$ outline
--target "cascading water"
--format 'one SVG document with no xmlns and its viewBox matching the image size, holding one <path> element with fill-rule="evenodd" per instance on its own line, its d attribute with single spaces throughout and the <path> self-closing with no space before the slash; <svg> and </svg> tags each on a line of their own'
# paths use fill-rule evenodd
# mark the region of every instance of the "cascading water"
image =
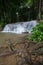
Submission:
<svg viewBox="0 0 43 65">
<path fill-rule="evenodd" d="M 13 33 L 22 34 L 23 32 L 27 32 L 31 33 L 32 28 L 36 26 L 37 22 L 38 21 L 34 20 L 32 21 L 28 22 L 30 21 L 24 22 L 20 22 L 12 24 L 7 24 L 4 28 L 2 32 L 7 33 L 8 32 Z"/>
</svg>

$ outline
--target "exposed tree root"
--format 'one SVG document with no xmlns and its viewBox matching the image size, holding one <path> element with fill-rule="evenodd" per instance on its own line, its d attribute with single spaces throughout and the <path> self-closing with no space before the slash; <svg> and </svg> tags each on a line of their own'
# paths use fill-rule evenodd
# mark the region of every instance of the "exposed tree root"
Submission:
<svg viewBox="0 0 43 65">
<path fill-rule="evenodd" d="M 17 64 L 18 65 L 29 65 L 27 64 L 33 65 L 31 64 L 35 65 L 36 64 L 37 65 L 41 63 L 42 65 L 43 61 L 43 50 L 40 49 L 43 48 L 43 42 L 38 43 L 34 42 L 27 41 L 27 40 L 19 42 L 20 43 L 16 43 L 12 42 L 9 38 L 9 41 L 8 39 L 6 43 L 8 43 L 8 48 L 10 49 L 9 52 L 5 53 L 7 52 L 3 53 L 2 54 L 1 52 L 0 57 L 7 56 L 15 54 L 16 56 L 16 54 L 22 59 L 18 61 Z M 23 44 L 24 47 L 22 49 L 20 48 L 21 49 L 16 49 L 15 45 L 16 47 L 16 45 L 20 46 L 20 44 Z M 2 48 L 1 46 L 0 48 Z"/>
</svg>

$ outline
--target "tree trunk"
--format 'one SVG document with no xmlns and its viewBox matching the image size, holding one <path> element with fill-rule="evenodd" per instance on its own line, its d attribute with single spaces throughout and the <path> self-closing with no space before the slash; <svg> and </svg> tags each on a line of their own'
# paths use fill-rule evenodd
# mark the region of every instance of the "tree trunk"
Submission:
<svg viewBox="0 0 43 65">
<path fill-rule="evenodd" d="M 39 12 L 38 17 L 40 21 L 41 18 L 41 0 L 39 2 Z"/>
</svg>

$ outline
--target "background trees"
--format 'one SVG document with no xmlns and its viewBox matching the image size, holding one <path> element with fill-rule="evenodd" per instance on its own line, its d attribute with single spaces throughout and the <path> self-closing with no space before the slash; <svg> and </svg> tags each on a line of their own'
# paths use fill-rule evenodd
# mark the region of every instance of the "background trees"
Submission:
<svg viewBox="0 0 43 65">
<path fill-rule="evenodd" d="M 2 24 L 2 22 L 4 22 L 3 24 L 6 24 L 6 23 L 19 22 L 19 21 L 28 21 L 28 20 L 33 20 L 33 19 L 36 19 L 39 18 L 40 19 L 41 18 L 41 14 L 43 13 L 43 5 L 42 5 L 43 4 L 43 0 L 0 0 L 0 22 Z M 42 12 L 42 13 L 41 13 Z M 43 16 L 43 15 L 42 15 Z"/>
</svg>

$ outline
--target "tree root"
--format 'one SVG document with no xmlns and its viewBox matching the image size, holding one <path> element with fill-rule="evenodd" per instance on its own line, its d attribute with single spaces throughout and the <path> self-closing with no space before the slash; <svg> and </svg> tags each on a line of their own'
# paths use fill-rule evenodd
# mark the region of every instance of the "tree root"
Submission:
<svg viewBox="0 0 43 65">
<path fill-rule="evenodd" d="M 7 43 L 8 43 L 8 48 L 10 48 L 9 52 L 6 53 L 2 53 L 0 54 L 0 57 L 9 56 L 15 54 L 16 55 L 17 54 L 19 57 L 21 57 L 21 60 L 20 60 L 21 64 L 20 63 L 18 65 L 28 65 L 28 62 L 29 64 L 32 65 L 32 62 L 35 65 L 36 64 L 37 65 L 38 63 L 43 63 L 43 50 L 40 49 L 43 48 L 43 41 L 39 43 L 36 43 L 36 42 L 31 42 L 26 40 L 18 43 L 15 43 L 10 40 L 7 40 Z M 15 49 L 15 47 L 16 45 L 23 44 L 24 45 L 24 48 L 21 49 Z M 23 54 L 23 57 L 22 57 L 22 54 Z M 23 61 L 24 61 L 24 64 L 23 64 Z M 14 48 L 13 47 L 14 47 Z M 23 61 L 22 60 L 23 60 Z M 25 60 L 25 61 L 24 60 Z M 36 63 L 37 63 L 37 64 Z"/>
</svg>

